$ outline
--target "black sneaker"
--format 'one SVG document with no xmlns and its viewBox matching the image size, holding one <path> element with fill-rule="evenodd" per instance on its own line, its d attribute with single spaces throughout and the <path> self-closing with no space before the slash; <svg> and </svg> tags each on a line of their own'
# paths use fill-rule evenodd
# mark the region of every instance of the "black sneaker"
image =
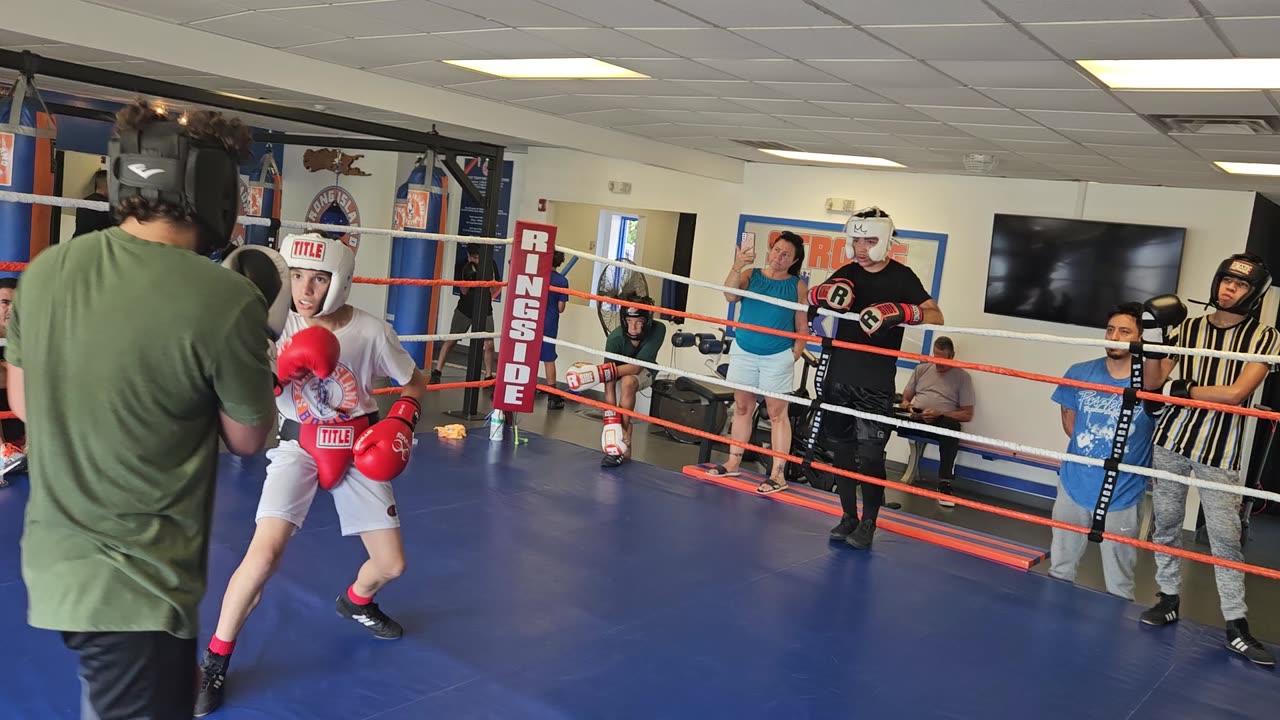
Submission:
<svg viewBox="0 0 1280 720">
<path fill-rule="evenodd" d="M 858 525 L 854 531 L 846 538 L 846 543 L 855 548 L 862 550 L 867 549 L 871 547 L 876 529 L 876 520 L 863 520 Z"/>
<path fill-rule="evenodd" d="M 625 461 L 624 456 L 620 455 L 603 454 L 601 462 L 601 467 L 605 468 L 620 467 Z"/>
<path fill-rule="evenodd" d="M 1160 626 L 1176 622 L 1179 618 L 1180 597 L 1176 594 L 1170 595 L 1161 592 L 1157 594 L 1160 599 L 1155 606 L 1143 612 L 1140 619 L 1143 624 L 1155 626 Z"/>
<path fill-rule="evenodd" d="M 389 617 L 380 609 L 376 603 L 371 602 L 365 605 L 356 605 L 344 594 L 337 597 L 336 608 L 338 615 L 354 620 L 364 626 L 376 637 L 380 639 L 399 639 L 403 633 L 403 629 L 401 625 Z"/>
<path fill-rule="evenodd" d="M 843 515 L 839 524 L 830 530 L 829 536 L 832 541 L 845 541 L 853 531 L 856 525 L 856 520 L 847 515 Z"/>
<path fill-rule="evenodd" d="M 555 395 L 547 394 L 547 401 L 548 409 L 552 409 L 556 410 L 564 408 L 565 402 L 563 398 Z"/>
<path fill-rule="evenodd" d="M 950 496 L 954 495 L 950 480 L 939 480 L 938 492 L 942 494 Z M 956 505 L 953 501 L 945 499 L 938 499 L 939 506 L 946 508 L 950 508 Z"/>
<path fill-rule="evenodd" d="M 432 369 L 430 373 L 429 380 L 429 384 L 433 385 L 436 384 L 440 384 L 442 381 L 442 371 L 438 369 Z"/>
<path fill-rule="evenodd" d="M 201 666 L 202 676 L 194 712 L 194 717 L 203 717 L 215 711 L 222 705 L 224 697 L 224 687 L 230 656 L 217 654 L 207 649 Z"/>
<path fill-rule="evenodd" d="M 1233 651 L 1243 655 L 1255 664 L 1266 666 L 1274 666 L 1276 662 L 1273 654 L 1260 642 L 1250 634 L 1246 618 L 1232 621 L 1228 621 L 1226 625 L 1227 647 Z"/>
</svg>

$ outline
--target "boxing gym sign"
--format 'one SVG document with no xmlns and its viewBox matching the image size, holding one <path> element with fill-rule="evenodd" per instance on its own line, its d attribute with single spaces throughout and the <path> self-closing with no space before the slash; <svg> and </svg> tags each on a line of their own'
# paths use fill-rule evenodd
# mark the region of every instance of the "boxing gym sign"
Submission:
<svg viewBox="0 0 1280 720">
<path fill-rule="evenodd" d="M 544 328 L 543 324 L 547 305 L 548 285 L 557 230 L 556 226 L 518 220 L 511 248 L 511 261 L 506 291 L 509 302 L 502 324 L 499 363 L 500 373 L 496 381 L 493 408 L 507 412 L 532 412 L 534 403 Z"/>
<path fill-rule="evenodd" d="M 359 209 L 353 196 L 345 188 L 335 185 L 322 189 L 309 204 L 305 218 L 305 222 L 336 225 L 361 225 Z M 353 252 L 357 252 L 359 239 L 357 233 L 348 233 L 338 238 L 350 247 Z M 327 231 L 326 235 L 332 236 L 335 234 Z"/>
</svg>

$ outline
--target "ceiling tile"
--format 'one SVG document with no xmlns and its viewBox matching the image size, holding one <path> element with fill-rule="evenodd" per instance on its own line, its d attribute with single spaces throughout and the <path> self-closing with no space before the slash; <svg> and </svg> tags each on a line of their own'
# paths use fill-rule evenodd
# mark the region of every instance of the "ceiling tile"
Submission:
<svg viewBox="0 0 1280 720">
<path fill-rule="evenodd" d="M 653 79 L 588 79 L 572 81 L 574 90 L 569 94 L 648 96 L 699 96 L 707 94 L 691 89 L 684 84 Z"/>
<path fill-rule="evenodd" d="M 835 117 L 835 113 L 818 105 L 801 100 L 791 99 L 738 99 L 731 101 L 754 111 L 772 115 L 830 116 Z"/>
<path fill-rule="evenodd" d="M 686 111 L 707 111 L 730 112 L 741 110 L 741 106 L 733 102 L 716 97 L 688 96 L 646 96 L 644 101 L 646 109 L 655 110 Z M 596 97 L 613 98 L 615 106 L 635 101 L 626 96 L 585 94 L 589 97 Z"/>
<path fill-rule="evenodd" d="M 911 106 L 916 110 L 936 120 L 951 123 L 971 123 L 988 125 L 1025 126 L 1036 127 L 1038 123 L 1014 111 L 1003 108 L 980 108 L 925 106 Z"/>
<path fill-rule="evenodd" d="M 1222 115 L 1238 114 L 1253 115 L 1274 115 L 1277 111 L 1264 93 L 1259 91 L 1207 91 L 1185 92 L 1153 91 L 1120 91 L 1115 93 L 1116 97 L 1136 111 L 1145 114 L 1199 114 Z"/>
<path fill-rule="evenodd" d="M 881 88 L 940 88 L 955 87 L 957 83 L 921 62 L 914 61 L 816 60 L 806 63 L 830 74 L 870 89 Z"/>
<path fill-rule="evenodd" d="M 872 128 L 862 122 L 850 118 L 836 117 L 802 116 L 782 115 L 781 118 L 797 126 L 820 131 L 875 132 Z"/>
<path fill-rule="evenodd" d="M 1269 16 L 1277 14 L 1275 0 L 1200 0 L 1201 4 L 1208 10 L 1211 15 L 1219 17 L 1250 17 Z"/>
<path fill-rule="evenodd" d="M 892 25 L 1001 22 L 1001 18 L 980 0 L 947 0 L 943 2 L 909 2 L 902 0 L 817 0 L 817 3 L 849 21 L 859 25 Z"/>
<path fill-rule="evenodd" d="M 415 35 L 391 38 L 351 39 L 290 48 L 291 53 L 356 68 L 377 67 L 407 63 L 415 61 L 452 59 L 475 56 L 476 50 L 452 43 L 441 36 L 425 35 Z M 480 73 L 470 73 L 475 80 L 491 77 Z"/>
<path fill-rule="evenodd" d="M 996 140 L 1018 140 L 1044 142 L 1065 142 L 1066 138 L 1051 130 L 1043 127 L 1012 126 L 983 124 L 953 123 L 956 128 L 976 136 Z"/>
<path fill-rule="evenodd" d="M 1023 26 L 1063 56 L 1072 60 L 1095 59 L 1196 58 L 1225 58 L 1231 56 L 1230 51 L 1215 34 L 1207 22 L 1198 18 L 1189 20 L 1169 20 L 1043 24 L 1030 24 Z"/>
<path fill-rule="evenodd" d="M 780 93 L 770 87 L 746 81 L 676 81 L 672 83 L 686 89 L 686 94 L 730 98 L 752 98 L 761 99 L 780 98 Z"/>
<path fill-rule="evenodd" d="M 1086 147 L 1106 157 L 1112 158 L 1133 157 L 1190 157 L 1194 154 L 1180 146 L 1170 147 L 1153 147 L 1113 144 L 1085 143 Z"/>
<path fill-rule="evenodd" d="M 1261 18 L 1221 19 L 1216 22 L 1218 26 L 1241 57 L 1266 58 L 1276 57 L 1277 51 L 1276 37 L 1280 30 L 1280 17 Z M 1280 14 L 1280 3 L 1277 3 L 1274 12 Z"/>
<path fill-rule="evenodd" d="M 1073 89 L 1096 89 L 1095 85 L 1074 66 L 1064 62 L 1049 61 L 1000 62 L 994 61 L 938 61 L 931 64 L 936 68 L 966 85 L 977 88 Z"/>
<path fill-rule="evenodd" d="M 725 30 L 696 28 L 698 29 L 625 29 L 625 33 L 646 42 L 681 56 L 697 59 L 707 58 L 724 59 L 757 59 L 778 57 L 778 54 L 745 38 Z"/>
<path fill-rule="evenodd" d="M 1198 13 L 1187 0 L 991 0 L 992 5 L 1017 22 L 1090 21 L 1189 18 L 1198 17 Z"/>
<path fill-rule="evenodd" d="M 964 136 L 965 133 L 949 125 L 940 122 L 895 120 L 861 120 L 875 131 L 892 133 L 900 135 L 927 136 L 956 137 Z"/>
<path fill-rule="evenodd" d="M 1053 59 L 1053 54 L 1009 23 L 988 25 L 868 27 L 866 31 L 919 59 L 926 60 L 1032 60 Z"/>
<path fill-rule="evenodd" d="M 383 19 L 364 11 L 364 6 L 356 6 L 350 9 L 330 6 L 311 6 L 260 12 L 259 15 L 274 17 L 289 23 L 299 23 L 324 30 L 348 38 L 373 37 L 408 34 L 416 31 L 391 21 Z"/>
<path fill-rule="evenodd" d="M 751 60 L 729 60 L 707 59 L 702 61 L 702 63 L 743 80 L 782 82 L 825 82 L 835 80 L 832 76 L 795 60 L 785 59 Z"/>
<path fill-rule="evenodd" d="M 852 27 L 816 28 L 803 28 L 789 27 L 785 28 L 735 30 L 737 34 L 770 48 L 785 56 L 798 59 L 909 59 L 907 55 L 891 47 L 867 33 Z"/>
<path fill-rule="evenodd" d="M 664 122 L 675 124 L 692 124 L 702 122 L 698 112 L 693 110 L 649 109 L 647 113 L 659 118 Z M 724 109 L 715 109 L 710 112 L 743 112 L 742 107 L 731 103 Z M 626 102 L 632 103 L 639 102 L 641 98 L 626 98 Z M 647 105 L 649 97 L 642 99 Z"/>
<path fill-rule="evenodd" d="M 579 57 L 582 53 L 567 49 L 524 31 L 510 28 L 440 33 L 434 36 L 465 47 L 468 54 L 455 56 L 448 59 L 475 59 L 477 52 L 486 54 L 478 57 L 526 58 L 546 58 Z"/>
<path fill-rule="evenodd" d="M 672 55 L 668 52 L 615 30 L 604 28 L 568 28 L 566 29 L 528 29 L 523 32 L 556 45 L 588 56 L 604 58 L 666 58 Z"/>
<path fill-rule="evenodd" d="M 686 137 L 690 131 L 687 127 L 668 123 L 658 123 L 654 124 L 630 125 L 617 125 L 611 126 L 615 129 L 648 137 L 665 140 L 674 137 Z"/>
<path fill-rule="evenodd" d="M 622 67 L 646 74 L 651 77 L 666 80 L 735 80 L 734 76 L 730 75 L 705 64 L 682 58 L 654 59 L 627 59 L 611 60 Z"/>
<path fill-rule="evenodd" d="M 719 137 L 745 139 L 773 140 L 780 142 L 820 142 L 824 139 L 820 134 L 810 130 L 795 127 L 777 128 L 763 128 L 745 127 L 734 125 L 709 125 L 701 127 L 713 128 L 713 134 Z"/>
<path fill-rule="evenodd" d="M 822 134 L 845 145 L 856 148 L 886 148 L 891 147 L 920 149 L 914 143 L 891 134 L 877 133 L 866 133 L 829 131 Z"/>
<path fill-rule="evenodd" d="M 230 15 L 241 11 L 245 8 L 239 3 L 224 2 L 220 0 L 99 0 L 95 3 L 115 8 L 136 14 L 177 23 L 188 23 L 192 21 Z"/>
<path fill-rule="evenodd" d="M 883 102 L 884 98 L 875 93 L 844 82 L 820 83 L 783 83 L 763 82 L 759 84 L 769 87 L 783 95 L 795 98 L 814 101 L 818 100 L 854 102 Z"/>
<path fill-rule="evenodd" d="M 818 105 L 822 106 L 844 117 L 865 119 L 908 120 L 929 121 L 931 118 L 915 110 L 900 105 L 887 103 L 861 103 L 814 101 Z"/>
<path fill-rule="evenodd" d="M 515 102 L 523 106 L 554 114 L 564 114 L 613 109 L 618 108 L 621 98 L 614 96 L 556 95 L 552 96 L 517 100 Z"/>
<path fill-rule="evenodd" d="M 395 24 L 402 28 L 399 32 L 440 32 L 497 28 L 499 24 L 460 10 L 421 0 L 393 0 L 389 2 L 363 2 L 339 7 L 342 11 L 362 14 Z M 300 0 L 277 0 L 281 6 L 304 5 L 309 3 Z M 229 0 L 241 4 L 247 0 Z"/>
<path fill-rule="evenodd" d="M 1210 161 L 1229 161 L 1275 163 L 1280 164 L 1280 148 L 1273 151 L 1243 150 L 1208 149 L 1198 149 L 1198 156 Z"/>
<path fill-rule="evenodd" d="M 342 35 L 325 31 L 271 15 L 259 13 L 246 13 L 192 23 L 193 28 L 273 48 L 283 48 L 300 45 L 342 39 Z M 425 58 L 409 58 L 419 60 Z"/>
<path fill-rule="evenodd" d="M 1050 90 L 1028 89 L 984 89 L 979 92 L 1008 107 L 1015 109 L 1058 110 L 1069 110 L 1091 112 L 1122 112 L 1127 108 L 1104 90 Z"/>
<path fill-rule="evenodd" d="M 885 158 L 901 163 L 911 168 L 925 164 L 944 164 L 949 161 L 943 155 L 926 149 L 908 148 L 884 148 L 881 154 Z"/>
<path fill-rule="evenodd" d="M 881 88 L 877 92 L 887 98 L 906 105 L 924 105 L 966 107 L 998 107 L 998 103 L 978 92 L 967 88 L 947 88 L 916 89 L 908 88 Z"/>
<path fill-rule="evenodd" d="M 563 117 L 573 120 L 590 124 L 603 126 L 653 124 L 662 124 L 663 120 L 660 116 L 633 109 L 612 108 L 610 109 L 567 114 Z"/>
<path fill-rule="evenodd" d="M 599 26 L 599 24 L 578 16 L 568 13 L 534 0 L 431 0 L 433 2 L 456 9 L 512 27 L 527 27 L 558 28 Z"/>
<path fill-rule="evenodd" d="M 1019 153 L 1026 152 L 1057 154 L 1069 154 L 1073 152 L 1073 148 L 1079 148 L 1080 154 L 1086 154 L 1085 150 L 1079 146 L 1069 141 L 1052 141 L 1024 140 L 997 138 L 992 138 L 992 142 L 1008 150 Z"/>
<path fill-rule="evenodd" d="M 938 150 L 975 151 L 1001 150 L 1000 147 L 989 140 L 970 136 L 966 137 L 918 136 L 907 133 L 899 133 L 900 137 L 923 147 Z"/>
<path fill-rule="evenodd" d="M 807 26 L 816 27 L 841 24 L 836 19 L 799 0 L 735 0 L 729 3 L 722 0 L 666 0 L 667 4 L 722 27 L 754 27 Z"/>
<path fill-rule="evenodd" d="M 1144 158 L 1118 158 L 1117 162 L 1127 168 L 1149 172 L 1204 172 L 1213 170 L 1212 162 L 1200 158 L 1174 159 Z"/>
<path fill-rule="evenodd" d="M 1174 146 L 1175 142 L 1167 136 L 1153 130 L 1146 132 L 1115 132 L 1096 130 L 1084 130 L 1064 129 L 1059 131 L 1062 135 L 1082 143 L 1091 143 L 1157 147 L 1164 146 Z"/>
<path fill-rule="evenodd" d="M 384 67 L 370 68 L 372 72 L 430 86 L 440 86 L 477 81 L 491 77 L 486 75 L 436 61 L 425 61 Z"/>
<path fill-rule="evenodd" d="M 1256 150 L 1266 152 L 1280 151 L 1280 136 L 1265 136 L 1259 137 L 1237 136 L 1216 136 L 1210 135 L 1198 136 L 1179 135 L 1176 140 L 1187 147 L 1200 152 L 1211 149 L 1228 150 Z"/>
<path fill-rule="evenodd" d="M 447 89 L 496 100 L 510 101 L 570 94 L 576 89 L 571 81 L 551 81 L 496 79 L 483 81 L 449 85 Z"/>
<path fill-rule="evenodd" d="M 1151 125 L 1138 115 L 1127 113 L 1100 113 L 1027 110 L 1024 114 L 1048 127 L 1058 129 L 1103 130 L 1129 132 L 1146 132 L 1152 129 Z"/>
<path fill-rule="evenodd" d="M 740 112 L 735 113 L 723 112 L 698 112 L 696 122 L 701 123 L 721 125 L 734 125 L 742 127 L 759 128 L 787 128 L 794 127 L 785 120 L 760 113 Z"/>
<path fill-rule="evenodd" d="M 1119 165 L 1114 161 L 1086 150 L 1078 154 L 1025 152 L 1019 154 L 1035 162 L 1051 166 L 1057 166 L 1064 165 L 1078 167 L 1119 168 Z"/>
<path fill-rule="evenodd" d="M 668 6 L 660 4 L 654 0 L 627 0 L 623 2 L 603 2 L 599 0 L 540 0 L 542 3 L 590 20 L 606 27 L 615 28 L 645 28 L 696 27 L 705 25 L 688 15 Z"/>
</svg>

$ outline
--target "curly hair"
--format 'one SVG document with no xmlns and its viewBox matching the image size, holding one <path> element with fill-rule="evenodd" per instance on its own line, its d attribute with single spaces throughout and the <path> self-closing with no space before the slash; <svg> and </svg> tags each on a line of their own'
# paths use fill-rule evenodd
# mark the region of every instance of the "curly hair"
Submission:
<svg viewBox="0 0 1280 720">
<path fill-rule="evenodd" d="M 220 146 L 241 160 L 246 159 L 251 142 L 251 130 L 237 118 L 230 118 L 213 111 L 195 111 L 188 114 L 184 134 L 198 144 Z M 131 217 L 140 222 L 163 220 L 185 224 L 194 223 L 196 218 L 182 209 L 161 201 L 154 201 L 133 195 L 112 208 L 113 216 L 117 223 Z M 135 132 L 156 124 L 179 122 L 163 114 L 163 109 L 139 98 L 117 112 L 114 129 L 117 135 L 123 132 Z"/>
</svg>

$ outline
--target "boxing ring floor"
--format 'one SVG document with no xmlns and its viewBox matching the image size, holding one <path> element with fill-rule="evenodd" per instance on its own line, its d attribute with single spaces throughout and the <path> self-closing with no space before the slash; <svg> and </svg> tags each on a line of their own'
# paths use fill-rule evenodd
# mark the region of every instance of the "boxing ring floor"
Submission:
<svg viewBox="0 0 1280 720">
<path fill-rule="evenodd" d="M 334 614 L 333 603 L 363 557 L 359 540 L 340 538 L 331 500 L 322 492 L 241 638 L 230 670 L 227 705 L 212 717 L 234 719 L 585 718 L 1152 718 L 1259 718 L 1280 707 L 1280 678 L 1223 649 L 1223 630 L 1183 621 L 1160 630 L 1139 626 L 1137 604 L 881 531 L 870 553 L 827 542 L 830 516 L 730 490 L 637 462 L 604 472 L 597 451 L 535 436 L 525 446 L 493 445 L 479 431 L 460 443 L 420 434 L 412 463 L 396 484 L 408 560 L 407 573 L 377 599 L 407 630 L 400 641 L 381 642 Z M 54 634 L 27 628 L 17 548 L 28 481 L 24 476 L 0 495 L 0 635 L 6 647 L 0 672 L 0 718 L 77 718 L 79 690 L 73 656 Z M 202 608 L 202 643 L 215 623 L 222 590 L 250 539 L 265 459 L 222 457 L 208 593 Z"/>
</svg>

